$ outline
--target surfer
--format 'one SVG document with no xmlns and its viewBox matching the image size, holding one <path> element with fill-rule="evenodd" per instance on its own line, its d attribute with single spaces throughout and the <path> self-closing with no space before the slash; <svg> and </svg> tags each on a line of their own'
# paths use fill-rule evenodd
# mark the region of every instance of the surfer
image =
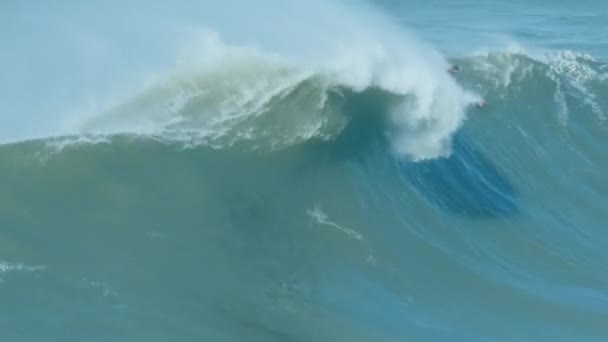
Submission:
<svg viewBox="0 0 608 342">
<path fill-rule="evenodd" d="M 487 104 L 488 103 L 484 100 L 480 100 L 480 101 L 475 103 L 475 105 L 477 108 L 481 108 L 486 106 Z"/>
<path fill-rule="evenodd" d="M 460 66 L 459 66 L 455 64 L 451 66 L 448 70 L 449 73 L 458 73 L 460 70 Z"/>
<path fill-rule="evenodd" d="M 454 74 L 460 72 L 461 70 L 460 66 L 456 64 L 453 64 L 448 70 L 449 73 Z M 481 100 L 475 103 L 475 107 L 480 108 L 487 106 L 487 102 L 485 100 Z"/>
</svg>

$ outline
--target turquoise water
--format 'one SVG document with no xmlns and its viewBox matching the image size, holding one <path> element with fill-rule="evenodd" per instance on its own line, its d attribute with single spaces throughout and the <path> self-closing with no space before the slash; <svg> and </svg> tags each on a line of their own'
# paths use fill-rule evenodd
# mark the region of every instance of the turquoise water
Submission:
<svg viewBox="0 0 608 342">
<path fill-rule="evenodd" d="M 65 1 L 46 4 L 5 3 L 0 5 L 0 35 L 3 39 L 0 126 L 0 341 L 360 341 L 511 340 L 600 341 L 608 339 L 608 240 L 606 207 L 608 160 L 608 25 L 608 8 L 601 1 L 512 1 L 374 1 L 370 3 L 331 1 L 245 3 L 234 0 L 226 2 L 198 1 L 78 4 Z M 459 74 L 446 72 L 452 63 L 461 66 Z"/>
</svg>

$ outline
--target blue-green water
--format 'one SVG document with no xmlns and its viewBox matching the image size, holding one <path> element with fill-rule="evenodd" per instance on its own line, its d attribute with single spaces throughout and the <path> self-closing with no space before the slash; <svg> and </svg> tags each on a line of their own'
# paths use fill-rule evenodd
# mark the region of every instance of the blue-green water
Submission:
<svg viewBox="0 0 608 342">
<path fill-rule="evenodd" d="M 0 341 L 510 341 L 514 340 L 601 341 L 608 339 L 608 153 L 608 6 L 600 1 L 424 1 L 264 1 L 256 3 L 189 1 L 74 3 L 0 3 L 1 52 L 0 175 Z M 461 66 L 458 73 L 446 72 L 452 63 Z"/>
</svg>

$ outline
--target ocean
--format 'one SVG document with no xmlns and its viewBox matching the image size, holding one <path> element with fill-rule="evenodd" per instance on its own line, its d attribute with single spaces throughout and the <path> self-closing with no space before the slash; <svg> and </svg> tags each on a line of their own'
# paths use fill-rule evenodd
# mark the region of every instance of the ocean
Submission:
<svg viewBox="0 0 608 342">
<path fill-rule="evenodd" d="M 0 3 L 0 97 L 0 341 L 608 341 L 608 102 L 608 6 L 605 1 L 389 0 L 134 1 L 77 2 L 73 1 L 33 2 L 6 0 Z"/>
</svg>

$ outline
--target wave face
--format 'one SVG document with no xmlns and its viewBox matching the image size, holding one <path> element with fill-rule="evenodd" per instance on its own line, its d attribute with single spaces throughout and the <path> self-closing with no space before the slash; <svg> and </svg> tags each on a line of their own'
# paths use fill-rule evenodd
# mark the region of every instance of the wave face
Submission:
<svg viewBox="0 0 608 342">
<path fill-rule="evenodd" d="M 461 66 L 461 73 L 447 74 L 448 60 L 407 32 L 385 23 L 388 19 L 366 7 L 314 1 L 307 5 L 279 6 L 274 10 L 292 13 L 322 6 L 328 17 L 319 19 L 319 32 L 338 21 L 341 27 L 325 35 L 323 53 L 274 41 L 257 45 L 237 42 L 231 34 L 199 29 L 177 60 L 152 80 L 83 114 L 55 117 L 62 125 L 26 132 L 35 139 L 8 138 L 0 147 L 0 301 L 0 337 L 9 340 L 113 340 L 306 341 L 497 340 L 604 340 L 608 335 L 608 234 L 605 230 L 608 162 L 604 150 L 608 135 L 608 62 L 566 49 L 535 53 L 522 49 L 490 49 L 449 60 Z M 300 32 L 296 20 L 285 28 L 287 36 Z M 478 109 L 474 104 L 483 98 L 489 105 Z"/>
</svg>

